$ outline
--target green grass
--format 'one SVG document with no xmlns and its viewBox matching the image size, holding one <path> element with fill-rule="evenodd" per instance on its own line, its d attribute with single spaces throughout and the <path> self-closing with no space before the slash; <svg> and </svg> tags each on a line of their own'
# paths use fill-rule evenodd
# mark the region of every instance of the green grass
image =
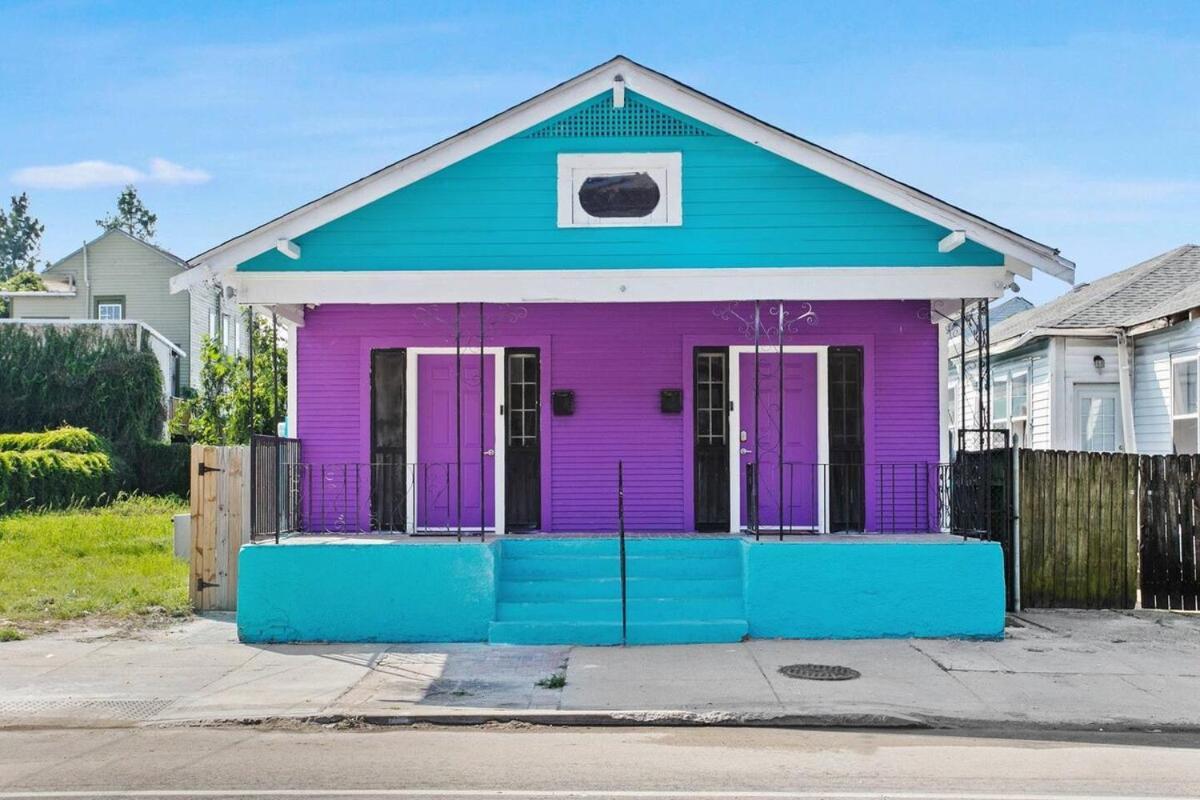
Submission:
<svg viewBox="0 0 1200 800">
<path fill-rule="evenodd" d="M 156 614 L 179 615 L 190 613 L 186 581 L 189 567 L 172 554 L 172 516 L 187 509 L 178 499 L 135 497 L 123 499 L 103 508 L 18 513 L 0 517 L 0 623 L 30 629 L 91 615 L 119 618 Z"/>
<path fill-rule="evenodd" d="M 566 686 L 566 678 L 565 673 L 558 672 L 538 681 L 534 684 L 538 687 L 550 689 L 560 689 Z"/>
</svg>

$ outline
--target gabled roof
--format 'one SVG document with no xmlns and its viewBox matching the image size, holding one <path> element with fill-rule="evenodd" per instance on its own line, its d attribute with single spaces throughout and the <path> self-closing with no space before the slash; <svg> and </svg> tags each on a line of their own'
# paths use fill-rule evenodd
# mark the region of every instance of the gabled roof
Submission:
<svg viewBox="0 0 1200 800">
<path fill-rule="evenodd" d="M 215 272 L 225 271 L 275 246 L 280 239 L 293 239 L 611 89 L 618 79 L 629 89 L 698 120 L 950 230 L 963 230 L 968 238 L 1005 255 L 1014 270 L 1027 275 L 1033 267 L 1070 282 L 1074 275 L 1074 264 L 1060 255 L 1058 250 L 1021 235 L 753 117 L 673 79 L 620 55 L 602 64 L 466 130 L 197 255 L 188 263 L 206 268 L 172 280 L 172 286 L 177 292 Z"/>
<path fill-rule="evenodd" d="M 185 260 L 151 243 L 145 241 L 119 228 L 108 228 L 101 234 L 70 253 L 49 265 L 43 273 L 53 269 L 62 263 L 80 253 L 84 247 L 90 247 L 112 235 L 120 235 L 159 254 L 183 269 L 187 269 L 189 265 Z"/>
<path fill-rule="evenodd" d="M 1184 245 L 1089 284 L 1083 284 L 1057 299 L 1010 318 L 991 330 L 992 345 L 1037 332 L 1044 334 L 1060 332 L 1064 334 L 1099 329 L 1127 328 L 1182 312 L 1200 306 L 1200 245 Z"/>
</svg>

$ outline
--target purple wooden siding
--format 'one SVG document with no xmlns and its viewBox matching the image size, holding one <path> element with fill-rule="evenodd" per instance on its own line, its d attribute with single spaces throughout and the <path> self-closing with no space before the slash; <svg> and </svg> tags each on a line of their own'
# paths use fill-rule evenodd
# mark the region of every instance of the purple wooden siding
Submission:
<svg viewBox="0 0 1200 800">
<path fill-rule="evenodd" d="M 547 304 L 484 307 L 486 346 L 540 347 L 542 364 L 542 530 L 614 530 L 616 523 L 616 462 L 625 462 L 627 526 L 635 530 L 691 530 L 693 523 L 692 420 L 692 351 L 695 346 L 751 345 L 735 321 L 719 319 L 716 312 L 728 304 L 703 303 Z M 330 304 L 310 310 L 298 335 L 298 425 L 306 463 L 369 462 L 370 351 L 377 348 L 454 346 L 454 306 L 366 305 Z M 928 301 L 831 301 L 814 304 L 819 321 L 788 336 L 787 345 L 862 345 L 865 355 L 866 460 L 869 464 L 937 462 L 939 456 L 938 367 L 937 328 L 928 321 Z M 920 506 L 923 477 L 887 476 L 883 485 L 872 470 L 867 474 L 868 528 L 880 527 L 876 507 L 881 492 L 907 493 Z M 552 416 L 549 396 L 552 389 L 572 389 L 577 394 L 574 416 Z M 678 387 L 684 391 L 684 414 L 662 414 L 659 409 L 659 390 Z M 464 347 L 478 345 L 478 305 L 463 304 Z M 752 303 L 734 305 L 748 316 Z"/>
</svg>

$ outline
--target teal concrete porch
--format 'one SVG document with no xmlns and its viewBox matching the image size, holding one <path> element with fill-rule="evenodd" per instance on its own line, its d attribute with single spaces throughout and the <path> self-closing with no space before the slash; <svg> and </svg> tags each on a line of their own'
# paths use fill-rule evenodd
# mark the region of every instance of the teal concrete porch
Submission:
<svg viewBox="0 0 1200 800">
<path fill-rule="evenodd" d="M 732 642 L 748 638 L 850 638 L 917 637 L 1000 638 L 1003 634 L 1005 595 L 1001 546 L 944 534 L 803 536 L 780 542 L 733 536 L 628 536 L 626 542 L 624 620 L 622 614 L 620 543 L 612 535 L 503 537 L 469 541 L 401 536 L 292 537 L 281 544 L 247 544 L 239 556 L 238 637 L 247 642 L 381 641 L 386 642 L 488 642 L 494 644 L 671 644 Z"/>
</svg>

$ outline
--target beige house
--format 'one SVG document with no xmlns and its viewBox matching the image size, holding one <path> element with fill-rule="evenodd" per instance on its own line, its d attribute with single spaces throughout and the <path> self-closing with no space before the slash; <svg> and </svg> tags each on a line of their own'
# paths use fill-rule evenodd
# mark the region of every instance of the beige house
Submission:
<svg viewBox="0 0 1200 800">
<path fill-rule="evenodd" d="M 118 229 L 111 229 L 50 266 L 41 274 L 47 291 L 0 292 L 11 300 L 11 317 L 16 321 L 80 320 L 113 321 L 136 320 L 178 348 L 163 378 L 169 394 L 178 397 L 184 389 L 199 383 L 201 343 L 205 334 L 220 340 L 228 352 L 244 352 L 247 347 L 246 323 L 233 300 L 224 298 L 220 287 L 205 282 L 179 294 L 171 294 L 168 281 L 188 269 L 185 260 Z"/>
</svg>

